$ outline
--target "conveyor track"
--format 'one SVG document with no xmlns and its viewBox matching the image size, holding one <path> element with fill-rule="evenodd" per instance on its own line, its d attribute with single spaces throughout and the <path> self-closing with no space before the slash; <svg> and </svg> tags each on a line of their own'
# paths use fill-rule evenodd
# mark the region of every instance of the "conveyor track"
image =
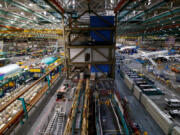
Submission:
<svg viewBox="0 0 180 135">
<path fill-rule="evenodd" d="M 100 107 L 100 113 L 99 111 L 100 115 L 101 125 L 102 131 L 102 135 L 105 135 L 118 134 L 122 133 L 122 129 L 120 125 L 119 120 L 116 113 L 114 108 L 111 102 L 110 100 L 108 105 L 106 104 L 102 104 L 98 107 Z M 104 102 L 106 102 L 105 100 Z"/>
<path fill-rule="evenodd" d="M 108 94 L 110 91 L 110 90 L 114 89 L 114 84 L 112 80 L 101 80 L 103 81 L 99 81 L 96 85 L 96 89 L 97 88 L 100 95 L 98 99 L 97 96 L 95 100 L 96 118 L 96 122 L 97 134 L 102 135 L 108 135 L 119 134 L 123 134 L 123 128 L 121 124 L 120 125 L 120 121 L 113 104 L 112 104 L 110 95 Z"/>
<path fill-rule="evenodd" d="M 72 135 L 79 135 L 81 131 L 82 121 L 83 117 L 82 119 L 83 113 L 84 102 L 85 92 L 85 88 L 84 86 L 81 92 L 83 94 L 80 94 L 79 101 L 76 114 L 76 119 L 75 117 L 74 122 L 72 130 Z"/>
<path fill-rule="evenodd" d="M 73 102 L 72 106 L 71 111 L 68 117 L 65 128 L 64 133 L 63 135 L 86 135 L 88 132 L 88 112 L 89 112 L 88 108 L 89 100 L 88 102 L 89 90 L 89 82 L 87 79 L 86 82 L 83 82 L 83 80 L 80 80 L 77 87 Z"/>
</svg>

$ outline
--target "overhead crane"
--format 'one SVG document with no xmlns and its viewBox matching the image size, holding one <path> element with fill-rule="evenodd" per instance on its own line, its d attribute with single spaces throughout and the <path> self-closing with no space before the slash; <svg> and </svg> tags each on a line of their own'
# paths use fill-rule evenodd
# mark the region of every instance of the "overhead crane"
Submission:
<svg viewBox="0 0 180 135">
<path fill-rule="evenodd" d="M 89 72 L 85 74 L 85 78 L 89 78 L 89 74 L 92 73 L 96 75 L 95 79 L 90 81 L 89 79 L 80 79 L 78 84 L 69 116 L 64 131 L 64 135 L 75 134 L 78 132 L 78 134 L 87 135 L 89 132 L 89 114 L 91 110 L 88 110 L 93 103 L 89 99 L 93 96 L 90 84 L 96 84 L 96 80 L 97 82 L 114 79 L 115 75 L 115 54 L 116 36 L 117 30 L 116 32 L 117 23 L 136 8 L 143 4 L 144 4 L 145 0 L 139 0 L 138 2 L 134 0 L 121 0 L 116 2 L 113 6 L 116 5 L 114 9 L 114 14 L 110 20 L 107 16 L 102 16 L 101 12 L 106 9 L 101 9 L 104 3 L 99 1 L 87 0 L 85 6 L 85 11 L 81 8 L 77 9 L 73 7 L 69 12 L 68 9 L 68 5 L 65 9 L 61 5 L 57 0 L 43 0 L 62 16 L 62 24 L 64 25 L 62 29 L 29 29 L 24 27 L 20 28 L 16 28 L 11 26 L 0 25 L 1 26 L 9 30 L 0 30 L 1 36 L 4 37 L 41 37 L 55 39 L 63 39 L 65 50 L 65 61 L 66 77 L 70 78 L 71 73 L 75 72 L 71 69 L 76 69 L 76 68 L 81 70 L 88 69 Z M 128 135 L 128 128 L 125 121 L 123 119 L 123 115 L 119 115 L 120 119 L 115 115 L 121 114 L 115 101 L 113 94 L 116 94 L 115 90 L 111 88 L 107 90 L 107 89 L 104 90 L 95 88 L 93 91 L 96 91 L 104 96 L 108 95 L 108 99 L 105 106 L 98 106 L 101 102 L 96 103 L 97 109 L 106 108 L 111 115 L 111 122 L 118 126 L 112 129 L 117 131 L 109 131 L 115 133 L 124 132 Z M 162 0 L 151 7 L 146 9 L 145 12 L 141 12 L 137 14 L 123 22 L 123 21 L 118 23 L 122 24 L 128 23 L 154 10 L 158 7 L 166 4 L 169 0 Z M 32 85 L 26 89 L 21 93 L 11 100 L 4 106 L 0 108 L 0 112 L 5 109 L 11 104 L 32 88 L 45 79 L 50 73 L 54 68 Z M 28 102 L 27 107 L 28 112 L 32 107 L 41 97 L 48 90 L 48 86 L 50 86 L 50 82 L 44 85 L 38 93 L 32 100 Z M 43 15 L 36 13 L 32 10 L 12 0 L 3 0 L 20 8 L 29 13 L 32 13 L 37 16 L 47 21 L 52 22 Z M 2 131 L 0 129 L 0 134 L 4 132 L 7 128 L 14 124 L 17 119 L 21 119 L 26 110 L 20 110 L 18 114 L 13 117 L 8 123 Z M 136 32 L 130 32 L 123 35 L 134 34 L 131 36 L 126 36 L 120 37 L 126 39 L 137 39 L 141 36 L 141 32 L 144 33 L 144 30 Z M 118 17 L 118 13 L 124 9 L 129 6 L 133 8 L 123 15 Z M 82 23 L 81 20 L 87 13 L 91 17 L 87 22 L 86 18 Z M 170 28 L 179 27 L 179 24 L 175 24 L 169 27 L 167 26 L 163 26 L 162 29 L 166 28 Z M 97 23 L 101 22 L 101 26 L 92 26 L 93 21 Z M 150 28 L 145 31 L 151 32 L 158 29 L 154 28 Z M 55 82 L 59 75 L 58 73 L 54 78 L 51 83 Z M 94 3 L 98 4 L 99 9 L 95 9 Z M 99 121 L 103 123 L 103 119 L 99 116 Z M 34 21 L 29 19 L 33 23 L 38 24 L 38 21 Z M 144 22 L 147 23 L 151 21 L 151 19 L 148 19 Z M 121 126 L 119 120 L 121 119 L 123 124 Z M 106 115 L 102 112 L 97 115 Z M 22 20 L 26 19 L 26 17 L 20 17 Z M 7 13 L 7 14 L 11 16 L 15 14 Z M 104 67 L 108 69 L 107 71 L 104 71 Z M 81 120 L 82 123 L 79 122 L 79 115 Z M 106 131 L 105 127 L 101 133 Z M 80 126 L 79 127 L 77 132 L 76 126 Z M 102 131 L 101 123 L 99 125 Z M 77 11 L 77 15 L 73 13 Z M 64 14 L 68 13 L 68 17 Z M 105 36 L 109 32 L 109 36 Z M 101 31 L 106 31 L 106 34 Z M 81 39 L 84 41 L 80 43 Z M 105 94 L 109 92 L 110 90 L 110 94 Z M 65 27 L 65 21 L 67 22 Z M 114 86 L 113 82 L 111 85 Z M 85 1 L 80 1 L 83 3 Z"/>
</svg>

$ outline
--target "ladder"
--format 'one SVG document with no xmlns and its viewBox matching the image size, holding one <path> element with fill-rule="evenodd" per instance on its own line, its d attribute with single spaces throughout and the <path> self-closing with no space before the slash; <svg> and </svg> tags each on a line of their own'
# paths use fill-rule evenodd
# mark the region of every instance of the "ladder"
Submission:
<svg viewBox="0 0 180 135">
<path fill-rule="evenodd" d="M 55 134 L 53 133 L 56 129 L 56 125 L 58 117 L 58 111 L 56 110 L 54 114 L 53 115 L 53 116 L 50 121 L 46 129 L 45 134 L 47 135 L 51 135 Z"/>
<path fill-rule="evenodd" d="M 57 129 L 58 127 L 57 134 L 55 135 L 63 135 L 64 123 L 64 121 L 65 117 L 63 116 L 65 116 L 64 113 L 60 113 L 57 121 Z"/>
</svg>

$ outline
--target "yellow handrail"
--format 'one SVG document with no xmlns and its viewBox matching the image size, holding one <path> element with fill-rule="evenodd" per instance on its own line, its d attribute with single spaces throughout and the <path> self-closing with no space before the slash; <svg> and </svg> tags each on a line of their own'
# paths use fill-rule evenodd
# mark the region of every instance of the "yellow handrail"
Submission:
<svg viewBox="0 0 180 135">
<path fill-rule="evenodd" d="M 88 123 L 89 109 L 89 90 L 90 92 L 89 83 L 89 79 L 87 79 L 86 82 L 85 97 L 84 104 L 83 115 L 82 126 L 81 131 L 81 135 L 88 135 Z"/>
<path fill-rule="evenodd" d="M 75 117 L 75 111 L 78 103 L 78 99 L 82 86 L 83 80 L 79 80 L 75 95 L 73 101 L 72 108 L 71 106 L 71 111 L 68 117 L 65 128 L 64 133 L 63 135 L 69 135 L 72 129 L 72 122 Z"/>
</svg>

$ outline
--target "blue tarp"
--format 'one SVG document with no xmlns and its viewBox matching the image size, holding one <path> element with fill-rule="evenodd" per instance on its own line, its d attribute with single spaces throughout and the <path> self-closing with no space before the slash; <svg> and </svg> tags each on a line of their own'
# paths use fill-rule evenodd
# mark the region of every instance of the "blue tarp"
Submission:
<svg viewBox="0 0 180 135">
<path fill-rule="evenodd" d="M 96 16 L 91 16 L 90 19 L 90 26 L 93 27 L 113 27 L 114 25 L 114 16 L 101 16 L 101 18 L 100 17 Z M 96 32 L 92 31 L 89 33 L 91 33 L 91 37 L 94 41 L 99 42 L 113 42 L 113 34 L 111 30 L 97 30 Z M 109 23 L 106 23 L 101 19 L 102 17 L 105 20 L 107 20 L 105 21 Z M 103 38 L 104 36 L 106 39 L 106 40 Z M 103 36 L 103 37 L 101 36 L 102 34 Z M 98 32 L 99 34 L 96 33 Z"/>
<path fill-rule="evenodd" d="M 97 70 L 96 67 L 92 66 L 91 67 L 91 72 L 100 72 L 98 69 L 99 69 L 103 72 L 110 72 L 110 65 L 97 65 L 98 68 Z"/>
<path fill-rule="evenodd" d="M 139 59 L 135 59 L 136 61 L 142 64 L 146 63 L 145 62 L 144 60 Z"/>
<path fill-rule="evenodd" d="M 175 54 L 177 52 L 173 49 L 169 50 L 168 54 L 170 55 L 171 54 Z"/>
<path fill-rule="evenodd" d="M 49 65 L 56 61 L 58 59 L 55 57 L 50 57 L 42 59 L 41 63 L 43 63 Z"/>
</svg>

